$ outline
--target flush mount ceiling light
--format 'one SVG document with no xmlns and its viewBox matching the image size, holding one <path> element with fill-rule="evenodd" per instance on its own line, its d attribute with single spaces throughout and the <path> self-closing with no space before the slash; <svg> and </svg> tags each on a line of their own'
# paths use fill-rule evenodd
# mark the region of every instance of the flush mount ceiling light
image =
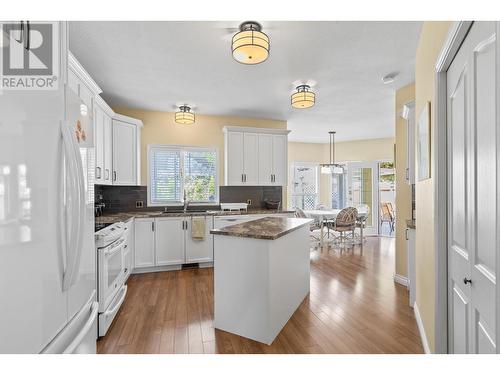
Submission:
<svg viewBox="0 0 500 375">
<path fill-rule="evenodd" d="M 343 166 L 339 164 L 335 163 L 334 137 L 336 132 L 334 131 L 330 131 L 329 134 L 329 154 L 330 162 L 328 163 L 320 164 L 322 174 L 343 174 L 344 172 Z"/>
<path fill-rule="evenodd" d="M 175 122 L 181 124 L 191 124 L 195 123 L 195 117 L 194 113 L 191 112 L 191 108 L 188 106 L 184 105 L 179 107 L 179 112 L 178 110 L 175 114 Z"/>
<path fill-rule="evenodd" d="M 312 107 L 315 103 L 315 92 L 310 91 L 310 85 L 300 85 L 296 87 L 297 92 L 291 95 L 291 104 L 293 108 L 303 109 Z"/>
<path fill-rule="evenodd" d="M 269 37 L 261 31 L 262 27 L 258 22 L 248 21 L 240 24 L 240 31 L 233 36 L 232 41 L 232 54 L 234 59 L 240 63 L 252 65 L 262 63 L 268 58 L 270 46 Z"/>
</svg>

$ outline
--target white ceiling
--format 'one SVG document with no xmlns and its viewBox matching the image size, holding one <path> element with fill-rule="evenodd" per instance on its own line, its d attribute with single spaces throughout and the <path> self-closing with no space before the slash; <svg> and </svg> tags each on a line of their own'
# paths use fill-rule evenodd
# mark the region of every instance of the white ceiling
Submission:
<svg viewBox="0 0 500 375">
<path fill-rule="evenodd" d="M 328 130 L 337 130 L 336 141 L 389 137 L 394 136 L 394 90 L 414 81 L 414 59 L 422 22 L 263 22 L 263 31 L 269 35 L 271 43 L 270 57 L 266 62 L 255 66 L 242 65 L 232 59 L 229 40 L 240 22 L 92 22 L 70 22 L 70 49 L 103 90 L 103 97 L 110 105 L 161 111 L 174 111 L 177 105 L 185 103 L 193 105 L 196 113 L 288 120 L 291 141 L 328 142 Z M 303 110 L 291 109 L 290 96 L 295 86 L 302 83 L 311 83 L 318 96 L 315 107 Z M 386 86 L 381 83 L 381 77 L 392 72 L 399 72 L 395 82 Z"/>
</svg>

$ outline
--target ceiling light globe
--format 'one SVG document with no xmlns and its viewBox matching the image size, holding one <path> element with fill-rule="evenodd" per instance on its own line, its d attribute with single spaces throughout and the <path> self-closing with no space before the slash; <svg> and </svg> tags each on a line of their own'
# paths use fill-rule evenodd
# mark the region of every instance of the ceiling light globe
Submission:
<svg viewBox="0 0 500 375">
<path fill-rule="evenodd" d="M 234 59 L 242 64 L 253 65 L 264 62 L 268 58 L 270 46 L 269 37 L 261 31 L 261 27 L 258 23 L 252 22 L 245 22 L 240 27 L 241 31 L 235 34 L 232 39 L 232 54 Z"/>
<path fill-rule="evenodd" d="M 301 85 L 297 87 L 297 92 L 291 95 L 291 107 L 299 109 L 304 109 L 309 108 L 315 105 L 315 93 L 311 91 L 309 85 Z"/>
<path fill-rule="evenodd" d="M 186 106 L 181 106 L 177 112 L 175 114 L 175 122 L 179 124 L 194 124 L 195 122 L 195 117 L 194 113 L 190 112 L 191 108 Z"/>
</svg>

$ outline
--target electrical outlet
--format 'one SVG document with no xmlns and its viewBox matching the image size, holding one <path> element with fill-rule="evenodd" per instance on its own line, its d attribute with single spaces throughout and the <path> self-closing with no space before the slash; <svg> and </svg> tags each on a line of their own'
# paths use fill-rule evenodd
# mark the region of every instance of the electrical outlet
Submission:
<svg viewBox="0 0 500 375">
<path fill-rule="evenodd" d="M 251 199 L 247 199 L 247 204 L 250 206 L 252 204 L 252 200 Z"/>
<path fill-rule="evenodd" d="M 136 201 L 136 208 L 143 208 L 144 206 L 143 201 Z"/>
</svg>

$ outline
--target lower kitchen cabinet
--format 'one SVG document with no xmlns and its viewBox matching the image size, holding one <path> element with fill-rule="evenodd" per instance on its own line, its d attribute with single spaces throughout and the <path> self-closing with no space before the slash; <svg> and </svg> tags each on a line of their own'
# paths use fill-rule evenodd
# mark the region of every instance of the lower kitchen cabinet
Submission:
<svg viewBox="0 0 500 375">
<path fill-rule="evenodd" d="M 211 216 L 203 217 L 205 221 L 205 235 L 203 239 L 192 239 L 192 217 L 179 217 L 143 218 L 135 220 L 135 269 L 168 266 L 175 266 L 190 263 L 209 263 L 213 261 L 213 240 L 210 231 L 213 226 L 213 221 Z"/>
<path fill-rule="evenodd" d="M 160 218 L 156 219 L 155 231 L 154 235 L 155 239 L 155 252 L 156 266 L 173 265 L 185 263 L 185 253 L 184 249 L 185 235 L 185 218 L 176 218 Z"/>
<path fill-rule="evenodd" d="M 135 236 L 134 219 L 132 218 L 125 222 L 125 229 L 127 234 L 124 247 L 124 255 L 125 275 L 126 280 L 132 272 L 134 267 L 135 241 Z"/>
<path fill-rule="evenodd" d="M 186 263 L 196 263 L 213 262 L 213 239 L 210 231 L 212 228 L 212 217 L 202 217 L 205 222 L 205 234 L 203 239 L 192 239 L 192 222 L 193 218 L 187 218 L 185 226 L 186 230 L 185 237 L 185 249 Z"/>
<path fill-rule="evenodd" d="M 135 219 L 135 247 L 134 268 L 138 268 L 151 267 L 155 266 L 155 239 L 154 232 L 155 220 L 151 218 L 142 218 L 140 219 Z"/>
</svg>

